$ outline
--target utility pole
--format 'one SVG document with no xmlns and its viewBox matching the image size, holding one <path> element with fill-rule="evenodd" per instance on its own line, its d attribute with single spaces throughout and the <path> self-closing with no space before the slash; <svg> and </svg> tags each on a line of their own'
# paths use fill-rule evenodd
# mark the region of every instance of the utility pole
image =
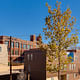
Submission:
<svg viewBox="0 0 80 80">
<path fill-rule="evenodd" d="M 12 80 L 12 62 L 11 51 L 11 47 L 12 37 L 10 35 L 10 51 L 9 49 L 10 53 L 10 80 Z"/>
</svg>

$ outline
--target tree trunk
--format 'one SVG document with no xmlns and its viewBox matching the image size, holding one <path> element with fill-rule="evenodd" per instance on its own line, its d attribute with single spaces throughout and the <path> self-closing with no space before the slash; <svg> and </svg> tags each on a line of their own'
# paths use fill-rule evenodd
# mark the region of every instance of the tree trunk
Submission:
<svg viewBox="0 0 80 80">
<path fill-rule="evenodd" d="M 59 69 L 58 72 L 58 80 L 61 80 L 60 71 Z"/>
<path fill-rule="evenodd" d="M 58 80 L 61 80 L 60 69 L 60 53 L 58 53 Z"/>
</svg>

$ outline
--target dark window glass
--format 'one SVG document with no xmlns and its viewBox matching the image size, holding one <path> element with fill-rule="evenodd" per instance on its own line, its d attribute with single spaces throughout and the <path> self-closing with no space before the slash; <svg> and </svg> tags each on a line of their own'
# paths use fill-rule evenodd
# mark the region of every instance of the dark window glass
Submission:
<svg viewBox="0 0 80 80">
<path fill-rule="evenodd" d="M 30 49 L 30 45 L 27 45 L 27 49 Z"/>
<path fill-rule="evenodd" d="M 22 43 L 20 43 L 20 47 L 22 50 Z"/>
<path fill-rule="evenodd" d="M 22 54 L 22 51 L 20 51 L 20 54 Z"/>
<path fill-rule="evenodd" d="M 26 44 L 23 44 L 23 49 L 26 49 Z"/>
<path fill-rule="evenodd" d="M 11 43 L 12 48 L 14 48 L 14 42 Z"/>
<path fill-rule="evenodd" d="M 18 50 L 15 50 L 15 55 L 18 55 L 19 51 L 18 53 Z"/>
<path fill-rule="evenodd" d="M 14 55 L 14 50 L 11 50 L 11 54 Z"/>
<path fill-rule="evenodd" d="M 71 62 L 74 62 L 74 52 L 70 52 L 68 55 L 68 57 L 69 57 L 73 58 L 71 60 Z"/>
<path fill-rule="evenodd" d="M 17 41 L 15 44 L 16 49 L 17 48 L 19 48 L 19 43 Z"/>
<path fill-rule="evenodd" d="M 33 54 L 31 54 L 31 60 L 33 60 Z"/>
</svg>

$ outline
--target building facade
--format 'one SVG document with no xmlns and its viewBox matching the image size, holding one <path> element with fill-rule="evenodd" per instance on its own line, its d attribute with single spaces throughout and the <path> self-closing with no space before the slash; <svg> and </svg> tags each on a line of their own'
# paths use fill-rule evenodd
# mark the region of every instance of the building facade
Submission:
<svg viewBox="0 0 80 80">
<path fill-rule="evenodd" d="M 4 44 L 0 44 L 0 64 L 3 65 L 8 65 L 8 53 L 7 46 Z"/>
<path fill-rule="evenodd" d="M 27 50 L 32 49 L 37 47 L 36 40 L 36 39 L 35 35 L 31 35 L 30 37 L 30 41 L 28 41 L 17 38 L 12 37 L 11 42 L 11 55 L 13 60 L 20 56 L 22 53 L 23 55 L 24 50 Z M 10 58 L 10 49 L 9 51 L 10 47 L 10 37 L 8 36 L 0 36 L 0 44 L 6 44 L 8 48 L 8 61 L 11 61 L 9 60 Z"/>
<path fill-rule="evenodd" d="M 66 80 L 80 80 L 80 50 L 72 50 L 67 52 L 69 52 L 70 53 L 70 57 L 71 55 L 73 59 L 71 63 L 67 65 L 67 69 Z"/>
<path fill-rule="evenodd" d="M 66 66 L 66 67 L 61 70 L 61 80 L 80 80 L 80 50 L 67 50 L 67 54 L 69 54 L 66 56 L 71 56 L 72 57 L 71 61 L 72 62 L 67 65 Z M 36 49 L 31 49 L 33 50 L 26 51 L 25 54 L 24 59 L 25 57 L 24 62 L 24 66 L 26 66 L 25 69 L 26 67 L 25 72 L 28 72 L 29 69 L 30 73 L 33 73 L 33 71 L 36 75 L 35 71 L 36 73 L 37 68 L 40 70 L 42 71 L 40 72 L 44 71 L 46 67 L 47 66 L 43 64 L 47 63 L 44 61 L 47 61 L 43 59 L 48 59 L 43 57 L 41 58 L 42 55 L 38 55 L 44 52 L 41 51 Z M 46 72 L 46 78 L 46 79 L 43 80 L 58 80 L 57 74 L 58 76 L 57 72 L 51 73 L 50 73 L 46 71 L 44 73 Z M 35 77 L 37 76 L 32 74 L 30 74 Z M 42 68 L 44 67 L 44 70 L 41 69 Z M 43 73 L 40 74 L 39 73 L 39 77 L 41 74 Z M 29 61 L 30 59 L 31 61 L 32 62 Z M 34 79 L 35 78 L 31 79 L 34 80 Z M 45 77 L 45 74 L 42 75 L 44 75 Z M 38 65 L 37 63 L 38 61 Z M 31 68 L 30 66 L 31 64 Z"/>
<path fill-rule="evenodd" d="M 29 76 L 30 74 L 30 79 L 29 80 L 46 80 L 46 56 L 45 52 L 40 50 L 41 49 L 33 49 L 23 52 L 25 53 L 24 58 L 24 71 L 26 76 L 26 80 L 28 80 L 28 74 Z"/>
<path fill-rule="evenodd" d="M 74 50 L 67 50 L 67 56 L 71 56 L 72 57 L 71 61 L 68 65 L 67 64 L 65 68 L 61 70 L 61 80 L 80 80 L 80 50 L 76 50 L 78 49 Z M 50 80 L 58 80 L 58 79 L 57 75 L 59 74 L 55 73 L 51 74 L 47 72 L 47 80 L 49 79 Z"/>
<path fill-rule="evenodd" d="M 0 76 L 2 72 L 7 71 L 8 71 L 8 53 L 7 46 L 4 44 L 0 44 Z"/>
</svg>

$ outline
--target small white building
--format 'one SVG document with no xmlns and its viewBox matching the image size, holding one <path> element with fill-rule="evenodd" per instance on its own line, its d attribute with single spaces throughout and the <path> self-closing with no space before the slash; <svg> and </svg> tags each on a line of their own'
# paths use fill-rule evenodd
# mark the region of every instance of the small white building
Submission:
<svg viewBox="0 0 80 80">
<path fill-rule="evenodd" d="M 7 45 L 3 44 L 0 44 L 0 72 L 7 71 L 8 69 L 8 54 Z"/>
</svg>

